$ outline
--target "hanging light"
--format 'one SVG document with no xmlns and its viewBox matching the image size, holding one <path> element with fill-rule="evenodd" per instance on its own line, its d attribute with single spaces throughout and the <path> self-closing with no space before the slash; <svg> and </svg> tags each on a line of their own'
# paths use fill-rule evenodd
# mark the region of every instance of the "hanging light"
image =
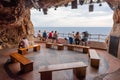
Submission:
<svg viewBox="0 0 120 80">
<path fill-rule="evenodd" d="M 84 1 L 85 0 L 79 0 L 79 4 L 82 5 L 83 5 Z"/>
<path fill-rule="evenodd" d="M 88 3 L 93 3 L 93 0 L 89 0 L 91 1 Z"/>
<path fill-rule="evenodd" d="M 95 5 L 91 4 L 89 6 L 89 12 L 93 12 L 94 6 Z"/>
<path fill-rule="evenodd" d="M 100 6 L 102 6 L 101 2 L 99 5 Z"/>
<path fill-rule="evenodd" d="M 54 10 L 57 10 L 58 6 L 57 7 L 56 5 Z"/>
<path fill-rule="evenodd" d="M 97 3 L 100 3 L 101 1 L 102 0 L 97 0 Z"/>
<path fill-rule="evenodd" d="M 63 6 L 67 7 L 68 5 L 68 3 Z"/>
<path fill-rule="evenodd" d="M 43 8 L 43 11 L 44 15 L 48 15 L 47 14 L 48 9 L 47 8 Z"/>
<path fill-rule="evenodd" d="M 41 11 L 41 8 L 39 8 L 39 11 Z"/>
<path fill-rule="evenodd" d="M 72 7 L 70 8 L 75 9 L 77 8 L 77 0 L 73 0 L 75 1 L 72 1 L 71 5 L 72 3 Z"/>
</svg>

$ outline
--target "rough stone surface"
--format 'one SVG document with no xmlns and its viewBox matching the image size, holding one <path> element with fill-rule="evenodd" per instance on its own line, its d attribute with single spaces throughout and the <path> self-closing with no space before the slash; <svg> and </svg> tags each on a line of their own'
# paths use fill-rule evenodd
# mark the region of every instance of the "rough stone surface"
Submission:
<svg viewBox="0 0 120 80">
<path fill-rule="evenodd" d="M 29 40 L 33 40 L 34 29 L 32 23 L 30 19 L 30 9 L 26 7 L 25 7 L 23 3 L 25 3 L 21 0 L 17 0 L 19 1 L 15 0 L 17 1 L 16 4 L 12 5 L 14 4 L 8 5 L 7 2 L 1 2 L 0 5 L 0 45 L 2 45 L 2 47 L 12 47 L 17 46 L 19 42 L 23 37 L 23 36 L 27 36 Z"/>
<path fill-rule="evenodd" d="M 111 31 L 109 36 L 111 35 L 114 36 L 120 37 L 120 9 L 116 9 L 114 12 L 113 19 L 114 22 L 113 27 Z M 119 40 L 118 53 L 118 58 L 120 58 L 120 40 Z M 109 46 L 109 41 L 110 39 L 108 36 L 108 44 Z"/>
</svg>

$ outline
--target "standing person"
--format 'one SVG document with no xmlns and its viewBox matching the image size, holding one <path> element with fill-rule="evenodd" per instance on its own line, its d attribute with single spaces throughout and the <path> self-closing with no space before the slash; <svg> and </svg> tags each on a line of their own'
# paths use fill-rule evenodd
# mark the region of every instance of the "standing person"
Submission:
<svg viewBox="0 0 120 80">
<path fill-rule="evenodd" d="M 47 37 L 46 29 L 45 31 L 44 29 L 43 36 L 43 40 L 46 41 Z"/>
<path fill-rule="evenodd" d="M 75 44 L 78 45 L 80 44 L 81 37 L 79 32 L 76 32 L 75 37 Z"/>
<path fill-rule="evenodd" d="M 89 44 L 88 43 L 88 40 L 89 34 L 86 30 L 85 32 L 82 32 L 83 37 L 82 38 L 82 46 L 84 41 L 85 45 Z"/>
<path fill-rule="evenodd" d="M 73 44 L 74 40 L 74 32 L 73 32 L 69 34 L 69 44 Z"/>
<path fill-rule="evenodd" d="M 49 31 L 48 37 L 50 40 L 50 42 L 52 42 L 53 36 L 53 31 L 51 31 L 50 33 Z"/>
<path fill-rule="evenodd" d="M 49 31 L 48 38 L 51 39 L 53 38 L 53 31 L 51 31 L 50 33 Z"/>
<path fill-rule="evenodd" d="M 53 43 L 55 39 L 57 43 L 58 41 L 58 34 L 56 30 L 53 35 L 53 41 L 52 41 Z"/>
<path fill-rule="evenodd" d="M 37 36 L 40 40 L 41 41 L 42 40 L 41 31 L 39 30 L 37 34 Z"/>
</svg>

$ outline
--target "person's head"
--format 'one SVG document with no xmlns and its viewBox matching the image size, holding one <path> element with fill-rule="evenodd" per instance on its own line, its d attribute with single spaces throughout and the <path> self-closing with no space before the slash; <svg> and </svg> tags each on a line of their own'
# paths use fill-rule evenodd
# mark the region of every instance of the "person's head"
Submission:
<svg viewBox="0 0 120 80">
<path fill-rule="evenodd" d="M 85 32 L 82 32 L 83 35 Z"/>
<path fill-rule="evenodd" d="M 80 32 L 76 32 L 76 35 L 80 34 L 78 33 Z"/>
<path fill-rule="evenodd" d="M 46 30 L 43 31 L 46 32 Z"/>
<path fill-rule="evenodd" d="M 26 39 L 26 37 L 23 37 L 23 39 Z"/>
<path fill-rule="evenodd" d="M 40 29 L 39 32 L 41 32 Z"/>
</svg>

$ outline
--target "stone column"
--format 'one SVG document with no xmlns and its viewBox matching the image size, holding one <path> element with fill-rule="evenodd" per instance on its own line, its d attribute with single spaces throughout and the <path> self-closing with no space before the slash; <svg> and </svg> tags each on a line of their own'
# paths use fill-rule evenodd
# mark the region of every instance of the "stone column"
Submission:
<svg viewBox="0 0 120 80">
<path fill-rule="evenodd" d="M 114 9 L 113 20 L 114 22 L 113 27 L 108 38 L 108 45 L 109 47 L 110 36 L 113 36 L 120 37 L 120 9 L 116 9 L 115 11 Z M 117 56 L 118 55 L 117 57 L 120 58 L 120 39 L 119 41 L 118 52 Z"/>
</svg>

